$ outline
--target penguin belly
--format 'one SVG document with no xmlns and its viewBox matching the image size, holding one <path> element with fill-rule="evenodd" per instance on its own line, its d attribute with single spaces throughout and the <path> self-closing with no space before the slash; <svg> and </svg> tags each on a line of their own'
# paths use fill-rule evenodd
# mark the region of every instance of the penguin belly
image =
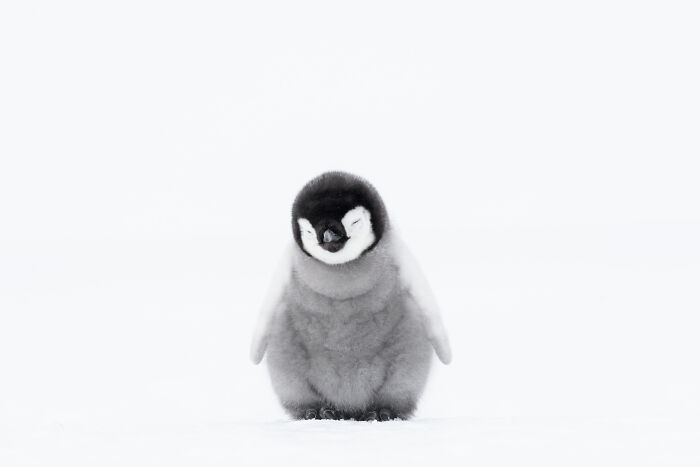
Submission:
<svg viewBox="0 0 700 467">
<path fill-rule="evenodd" d="M 320 310 L 318 306 L 306 307 L 299 303 L 291 309 L 291 321 L 305 349 L 308 362 L 306 379 L 323 399 L 344 410 L 362 410 L 372 403 L 375 394 L 385 382 L 393 360 L 400 357 L 400 349 L 411 344 L 400 340 L 407 335 L 395 332 L 408 316 L 401 295 L 396 287 L 393 293 L 383 299 L 380 308 L 376 302 L 368 303 L 373 297 L 344 300 L 319 299 L 324 303 Z"/>
<path fill-rule="evenodd" d="M 312 318 L 310 328 L 306 331 L 309 338 L 309 382 L 322 396 L 340 408 L 362 408 L 370 403 L 374 393 L 379 389 L 385 379 L 390 362 L 386 351 L 389 344 L 391 332 L 401 318 L 401 310 L 389 306 L 384 310 L 377 312 L 359 312 L 349 316 L 342 314 L 331 314 Z"/>
</svg>

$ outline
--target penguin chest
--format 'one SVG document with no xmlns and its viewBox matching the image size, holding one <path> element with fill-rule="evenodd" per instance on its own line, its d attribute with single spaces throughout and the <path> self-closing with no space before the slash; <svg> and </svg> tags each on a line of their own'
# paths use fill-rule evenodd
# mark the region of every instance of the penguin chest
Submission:
<svg viewBox="0 0 700 467">
<path fill-rule="evenodd" d="M 292 322 L 299 340 L 306 352 L 309 380 L 317 390 L 338 403 L 352 405 L 365 403 L 381 385 L 385 378 L 391 359 L 393 332 L 403 318 L 404 310 L 400 295 L 396 292 L 380 302 L 368 303 L 364 300 L 325 301 L 323 310 L 297 305 L 292 311 Z"/>
<path fill-rule="evenodd" d="M 347 300 L 329 305 L 327 312 L 322 313 L 312 312 L 301 309 L 297 310 L 294 319 L 295 328 L 305 346 L 310 353 L 329 353 L 347 358 L 358 357 L 368 357 L 377 353 L 384 345 L 391 331 L 396 325 L 400 319 L 403 311 L 397 303 L 389 302 L 380 310 L 361 308 Z"/>
<path fill-rule="evenodd" d="M 288 292 L 287 300 L 290 306 L 289 311 L 295 331 L 310 354 L 331 352 L 347 357 L 358 357 L 371 356 L 381 348 L 388 334 L 401 318 L 404 308 L 400 290 L 393 274 L 388 269 L 385 274 L 377 279 L 373 287 L 356 296 L 343 299 L 333 298 L 318 292 L 302 282 L 294 280 L 293 285 Z"/>
</svg>

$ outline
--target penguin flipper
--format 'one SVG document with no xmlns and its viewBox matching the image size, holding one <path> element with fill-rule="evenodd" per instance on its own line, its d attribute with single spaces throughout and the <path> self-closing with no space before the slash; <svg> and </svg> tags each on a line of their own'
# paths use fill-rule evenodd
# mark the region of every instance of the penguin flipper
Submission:
<svg viewBox="0 0 700 467">
<path fill-rule="evenodd" d="M 393 231 L 392 236 L 394 256 L 399 272 L 399 278 L 402 286 L 408 294 L 409 306 L 415 307 L 421 316 L 430 341 L 440 361 L 445 364 L 449 364 L 452 358 L 452 354 L 447 333 L 443 324 L 438 305 L 431 288 L 415 258 L 403 241 Z"/>
<path fill-rule="evenodd" d="M 285 306 L 284 293 L 291 276 L 293 244 L 289 244 L 285 250 L 273 275 L 267 294 L 259 312 L 256 327 L 251 344 L 250 351 L 250 357 L 253 363 L 257 365 L 262 361 L 266 350 L 273 322 L 276 316 L 283 311 Z"/>
</svg>

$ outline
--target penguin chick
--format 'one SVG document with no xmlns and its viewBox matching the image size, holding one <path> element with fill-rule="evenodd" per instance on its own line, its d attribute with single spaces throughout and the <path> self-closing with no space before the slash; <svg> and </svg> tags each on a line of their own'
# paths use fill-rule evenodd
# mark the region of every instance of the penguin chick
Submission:
<svg viewBox="0 0 700 467">
<path fill-rule="evenodd" d="M 361 178 L 344 172 L 327 172 L 308 182 L 296 197 L 292 209 L 292 228 L 294 240 L 284 256 L 262 309 L 251 349 L 251 358 L 257 365 L 265 354 L 273 387 L 284 409 L 295 419 L 317 418 L 371 420 L 406 419 L 412 415 L 427 380 L 433 349 L 445 365 L 451 361 L 451 350 L 433 295 L 417 264 L 391 227 L 383 201 L 374 187 Z"/>
</svg>

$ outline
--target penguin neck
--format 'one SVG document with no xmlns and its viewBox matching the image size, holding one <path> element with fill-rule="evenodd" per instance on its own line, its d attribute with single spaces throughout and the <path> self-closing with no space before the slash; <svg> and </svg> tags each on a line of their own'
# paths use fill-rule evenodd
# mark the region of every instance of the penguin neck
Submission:
<svg viewBox="0 0 700 467">
<path fill-rule="evenodd" d="M 345 300 L 364 295 L 376 287 L 391 264 L 387 243 L 381 239 L 375 247 L 354 260 L 342 264 L 330 265 L 308 255 L 297 248 L 294 260 L 294 271 L 298 280 L 318 294 L 337 300 Z"/>
</svg>

